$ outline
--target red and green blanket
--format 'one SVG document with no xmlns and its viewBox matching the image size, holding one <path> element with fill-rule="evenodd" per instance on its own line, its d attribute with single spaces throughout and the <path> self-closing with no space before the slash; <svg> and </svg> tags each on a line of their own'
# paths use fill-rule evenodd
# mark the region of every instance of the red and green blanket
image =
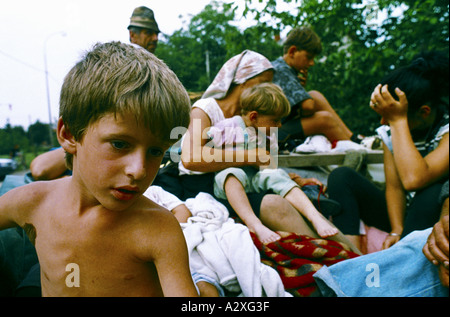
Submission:
<svg viewBox="0 0 450 317">
<path fill-rule="evenodd" d="M 279 241 L 267 244 L 262 244 L 255 234 L 251 233 L 253 241 L 260 253 L 262 262 L 267 265 L 275 269 L 279 274 L 286 290 L 294 296 L 304 297 L 317 296 L 321 296 L 314 279 L 312 275 L 325 265 L 329 266 L 344 260 L 357 257 L 358 255 L 350 250 L 345 244 L 330 240 L 313 238 L 308 236 L 300 235 L 292 233 L 277 232 L 282 237 Z"/>
</svg>

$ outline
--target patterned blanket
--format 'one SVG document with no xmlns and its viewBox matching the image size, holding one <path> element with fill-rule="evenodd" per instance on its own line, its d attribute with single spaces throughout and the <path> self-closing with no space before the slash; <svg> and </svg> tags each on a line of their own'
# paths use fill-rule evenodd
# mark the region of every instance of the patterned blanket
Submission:
<svg viewBox="0 0 450 317">
<path fill-rule="evenodd" d="M 344 260 L 357 257 L 359 255 L 351 251 L 345 244 L 329 240 L 312 238 L 308 236 L 298 235 L 293 233 L 277 232 L 282 238 L 277 242 L 266 244 L 261 243 L 255 234 L 251 233 L 253 241 L 260 253 L 262 263 L 274 268 L 279 274 L 286 290 L 294 296 L 305 297 L 320 296 L 320 292 L 312 275 L 319 270 L 324 265 L 330 266 Z"/>
</svg>

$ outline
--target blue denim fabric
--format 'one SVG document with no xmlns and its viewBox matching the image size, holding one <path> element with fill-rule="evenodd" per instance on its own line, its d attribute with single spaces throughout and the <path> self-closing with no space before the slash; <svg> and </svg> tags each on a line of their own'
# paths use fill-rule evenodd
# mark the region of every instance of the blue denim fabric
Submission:
<svg viewBox="0 0 450 317">
<path fill-rule="evenodd" d="M 337 296 L 342 297 L 449 297 L 449 290 L 441 285 L 438 274 L 437 267 L 430 263 L 422 253 L 422 249 L 433 228 L 421 231 L 414 231 L 389 249 L 341 262 L 329 267 L 325 266 L 315 273 L 314 277 L 323 295 L 329 297 Z"/>
</svg>

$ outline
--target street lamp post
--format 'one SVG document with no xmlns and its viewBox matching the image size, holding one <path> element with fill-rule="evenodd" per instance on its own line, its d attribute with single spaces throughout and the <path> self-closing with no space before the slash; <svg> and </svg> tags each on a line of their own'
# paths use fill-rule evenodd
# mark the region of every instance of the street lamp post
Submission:
<svg viewBox="0 0 450 317">
<path fill-rule="evenodd" d="M 63 30 L 59 32 L 53 33 L 47 36 L 47 37 L 44 42 L 44 62 L 45 76 L 46 84 L 47 102 L 48 106 L 49 124 L 49 138 L 50 146 L 53 146 L 53 138 L 52 119 L 51 108 L 50 93 L 48 76 L 49 74 L 48 70 L 47 55 L 47 43 L 50 38 L 56 35 L 59 35 L 66 36 L 66 34 Z"/>
</svg>

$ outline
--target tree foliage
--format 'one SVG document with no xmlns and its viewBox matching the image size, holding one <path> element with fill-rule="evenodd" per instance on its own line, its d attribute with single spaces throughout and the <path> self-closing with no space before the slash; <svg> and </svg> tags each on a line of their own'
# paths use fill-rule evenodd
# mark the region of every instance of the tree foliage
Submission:
<svg viewBox="0 0 450 317">
<path fill-rule="evenodd" d="M 271 60 L 282 54 L 281 45 L 273 39 L 295 26 L 309 26 L 317 32 L 322 40 L 324 48 L 322 56 L 317 57 L 316 66 L 311 69 L 307 89 L 321 91 L 351 129 L 356 132 L 366 134 L 373 134 L 373 130 L 379 125 L 379 118 L 368 108 L 368 100 L 373 89 L 386 73 L 409 62 L 415 54 L 425 50 L 444 50 L 448 52 L 449 36 L 449 0 L 269 0 L 245 0 L 244 14 L 255 17 L 255 25 L 243 30 L 237 27 L 237 5 L 213 1 L 200 13 L 192 18 L 189 24 L 163 40 L 156 53 L 160 57 L 173 69 L 187 89 L 191 91 L 204 91 L 220 68 L 227 59 L 246 49 L 252 49 L 261 53 Z M 206 73 L 206 51 L 209 51 L 210 77 Z M 279 10 L 278 5 L 282 2 L 289 4 L 290 10 Z M 262 10 L 254 4 L 263 5 Z"/>
<path fill-rule="evenodd" d="M 244 15 L 248 18 L 254 16 L 254 24 L 243 29 L 238 27 L 239 17 L 237 4 L 213 0 L 203 11 L 191 18 L 189 23 L 173 33 L 162 38 L 156 54 L 171 67 L 188 91 L 204 91 L 227 59 L 247 49 L 257 51 L 272 61 L 283 53 L 277 37 L 296 26 L 311 26 L 322 39 L 324 50 L 316 59 L 316 64 L 310 71 L 307 90 L 320 90 L 353 132 L 371 135 L 379 124 L 379 118 L 367 105 L 373 89 L 386 73 L 409 62 L 418 52 L 431 50 L 449 51 L 449 0 L 245 0 Z M 0 154 L 7 154 L 16 143 L 23 148 L 35 145 L 49 144 L 48 126 L 37 121 L 26 132 L 20 127 L 7 126 L 0 130 Z M 279 10 L 279 3 L 289 4 L 289 9 Z M 209 58 L 209 77 L 206 68 L 207 54 Z"/>
<path fill-rule="evenodd" d="M 6 124 L 5 128 L 0 130 L 0 155 L 9 155 L 12 149 L 17 146 L 20 148 L 28 147 L 29 143 L 26 132 L 24 131 L 23 127 L 19 126 L 11 126 L 10 124 Z"/>
<path fill-rule="evenodd" d="M 243 29 L 238 27 L 240 16 L 237 5 L 214 0 L 180 29 L 162 38 L 156 54 L 171 67 L 188 91 L 204 91 L 227 59 L 247 49 L 256 51 L 273 60 L 282 54 L 281 43 L 276 40 L 279 34 L 285 34 L 294 26 L 311 26 L 322 39 L 324 50 L 316 59 L 316 65 L 311 69 L 307 89 L 321 91 L 353 132 L 371 135 L 379 124 L 379 118 L 368 106 L 371 92 L 386 73 L 409 62 L 418 52 L 431 50 L 449 51 L 449 0 L 245 0 L 244 14 L 247 18 L 254 17 L 254 24 Z M 17 143 L 22 149 L 49 144 L 48 125 L 37 122 L 24 131 L 22 127 L 7 126 L 0 130 L 0 154 L 8 154 Z M 281 10 L 279 4 L 288 4 L 289 9 Z M 206 71 L 207 54 L 209 58 L 209 77 Z"/>
<path fill-rule="evenodd" d="M 46 144 L 46 145 L 50 144 L 50 139 L 49 128 L 48 124 L 41 123 L 40 121 L 36 121 L 35 123 L 29 126 L 28 131 L 29 139 L 32 145 L 38 146 Z"/>
</svg>

